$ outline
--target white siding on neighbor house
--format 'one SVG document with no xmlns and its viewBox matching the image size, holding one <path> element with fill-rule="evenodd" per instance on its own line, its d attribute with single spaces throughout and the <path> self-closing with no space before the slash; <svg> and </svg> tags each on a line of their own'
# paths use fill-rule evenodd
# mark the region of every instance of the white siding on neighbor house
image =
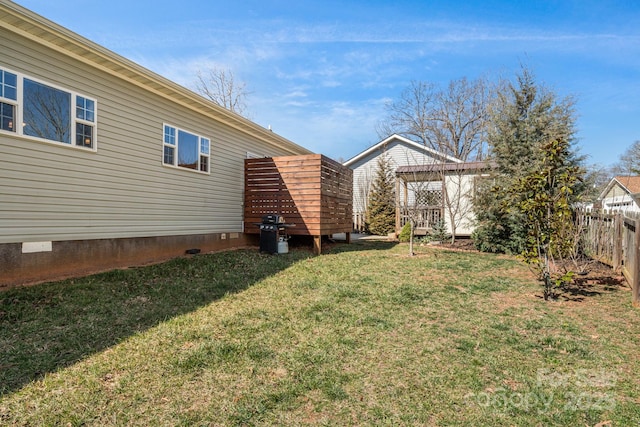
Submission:
<svg viewBox="0 0 640 427">
<path fill-rule="evenodd" d="M 383 153 L 387 156 L 391 163 L 394 172 L 399 166 L 422 165 L 435 163 L 436 159 L 412 147 L 408 146 L 401 141 L 394 139 L 387 144 L 383 149 L 374 151 L 350 165 L 353 171 L 354 200 L 353 209 L 353 213 L 363 213 L 366 209 L 368 189 L 375 178 L 379 156 Z M 408 196 L 412 201 L 412 194 Z"/>
<path fill-rule="evenodd" d="M 451 218 L 453 215 L 456 226 L 456 235 L 461 236 L 471 235 L 475 227 L 475 222 L 476 218 L 473 209 L 473 201 L 475 196 L 477 175 L 467 174 L 452 174 L 445 177 L 445 180 L 450 201 L 449 205 L 445 205 L 444 214 L 444 218 L 447 230 L 452 231 Z"/>
<path fill-rule="evenodd" d="M 437 180 L 439 173 L 431 174 L 432 181 L 408 181 L 406 184 L 408 195 L 408 206 L 412 207 L 415 200 L 414 194 L 421 191 L 430 190 L 442 191 L 442 199 L 443 219 L 446 227 L 449 232 L 453 231 L 452 223 L 452 219 L 456 226 L 456 235 L 461 236 L 470 235 L 475 227 L 475 214 L 473 211 L 473 201 L 475 196 L 477 175 L 473 174 L 449 172 L 444 178 L 447 192 L 445 196 L 442 180 Z M 404 191 L 404 181 L 401 181 L 401 196 Z M 448 195 L 449 203 L 444 199 Z"/>
<path fill-rule="evenodd" d="M 160 236 L 242 231 L 244 163 L 247 151 L 272 156 L 292 154 L 207 117 L 197 114 L 162 97 L 88 66 L 0 28 L 0 66 L 50 84 L 80 93 L 97 100 L 97 153 L 18 137 L 0 131 L 0 244 L 30 241 L 53 241 Z M 211 139 L 210 175 L 162 165 L 164 122 Z"/>
<path fill-rule="evenodd" d="M 640 207 L 635 200 L 629 193 L 629 192 L 616 183 L 611 188 L 602 200 L 602 208 L 606 210 L 628 212 L 640 212 Z"/>
</svg>

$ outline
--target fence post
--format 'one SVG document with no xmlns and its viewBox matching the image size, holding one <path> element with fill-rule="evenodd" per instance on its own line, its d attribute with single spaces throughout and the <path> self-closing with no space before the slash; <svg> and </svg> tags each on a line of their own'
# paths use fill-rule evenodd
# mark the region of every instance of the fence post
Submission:
<svg viewBox="0 0 640 427">
<path fill-rule="evenodd" d="M 614 271 L 619 272 L 622 266 L 622 246 L 622 240 L 624 236 L 624 225 L 623 223 L 624 219 L 622 213 L 617 213 L 614 218 L 614 226 L 613 247 L 612 262 Z"/>
<path fill-rule="evenodd" d="M 634 265 L 631 288 L 632 288 L 632 304 L 636 307 L 640 307 L 640 219 L 634 219 L 634 230 L 635 228 L 634 237 L 634 254 L 636 259 L 634 260 L 633 265 Z"/>
</svg>

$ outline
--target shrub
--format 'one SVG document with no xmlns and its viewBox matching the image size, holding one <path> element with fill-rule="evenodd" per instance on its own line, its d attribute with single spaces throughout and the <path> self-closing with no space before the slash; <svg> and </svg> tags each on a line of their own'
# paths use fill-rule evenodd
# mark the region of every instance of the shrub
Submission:
<svg viewBox="0 0 640 427">
<path fill-rule="evenodd" d="M 445 223 L 442 219 L 433 224 L 430 234 L 430 241 L 438 241 L 442 242 L 450 238 L 450 233 L 448 233 L 447 228 Z"/>
<path fill-rule="evenodd" d="M 398 238 L 400 243 L 401 242 L 408 242 L 410 241 L 411 233 L 411 225 L 410 223 L 406 223 L 402 228 Z"/>
</svg>

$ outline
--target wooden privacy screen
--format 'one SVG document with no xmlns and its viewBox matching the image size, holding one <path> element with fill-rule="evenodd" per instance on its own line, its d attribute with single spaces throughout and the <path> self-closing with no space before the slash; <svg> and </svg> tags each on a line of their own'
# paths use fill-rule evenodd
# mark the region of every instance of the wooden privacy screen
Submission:
<svg viewBox="0 0 640 427">
<path fill-rule="evenodd" d="M 287 229 L 287 233 L 293 235 L 309 235 L 317 237 L 337 233 L 350 233 L 352 229 L 352 170 L 320 154 L 250 159 L 245 159 L 245 194 L 244 217 L 246 233 L 258 233 L 259 229 L 255 224 L 261 222 L 263 214 L 280 214 L 287 223 L 296 225 Z"/>
</svg>

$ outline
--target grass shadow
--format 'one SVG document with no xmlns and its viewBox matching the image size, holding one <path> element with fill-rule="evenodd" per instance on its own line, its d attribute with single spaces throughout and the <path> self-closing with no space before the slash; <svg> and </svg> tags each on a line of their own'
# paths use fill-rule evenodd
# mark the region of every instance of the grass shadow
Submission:
<svg viewBox="0 0 640 427">
<path fill-rule="evenodd" d="M 78 278 L 7 290 L 0 293 L 0 396 L 16 391 L 28 383 L 114 345 L 132 335 L 146 330 L 170 318 L 193 311 L 229 294 L 239 292 L 311 255 L 306 251 L 293 251 L 285 255 L 264 255 L 255 250 L 239 250 L 176 259 L 157 265 L 119 270 Z"/>
<path fill-rule="evenodd" d="M 560 300 L 577 302 L 581 302 L 588 298 L 599 296 L 607 292 L 616 292 L 622 287 L 626 286 L 624 278 L 610 275 L 591 275 L 587 277 L 576 277 L 571 283 L 563 285 L 554 296 L 556 300 Z"/>
<path fill-rule="evenodd" d="M 581 278 L 575 279 L 573 283 L 567 287 L 566 292 L 571 295 L 588 297 L 599 295 L 605 292 L 617 291 L 621 288 L 626 286 L 626 282 L 623 276 L 600 275 L 587 278 Z"/>
<path fill-rule="evenodd" d="M 323 242 L 323 253 L 340 253 L 364 251 L 386 251 L 391 249 L 399 244 L 398 242 L 389 241 L 367 240 L 357 240 L 348 244 L 343 241 L 327 242 Z"/>
<path fill-rule="evenodd" d="M 368 250 L 388 250 L 398 245 L 398 241 L 376 240 L 367 240 L 355 239 L 348 243 L 344 240 L 328 238 L 327 236 L 322 236 L 322 254 L 330 253 L 353 252 Z M 297 236 L 290 236 L 289 245 L 290 248 L 313 251 L 313 236 Z"/>
</svg>

